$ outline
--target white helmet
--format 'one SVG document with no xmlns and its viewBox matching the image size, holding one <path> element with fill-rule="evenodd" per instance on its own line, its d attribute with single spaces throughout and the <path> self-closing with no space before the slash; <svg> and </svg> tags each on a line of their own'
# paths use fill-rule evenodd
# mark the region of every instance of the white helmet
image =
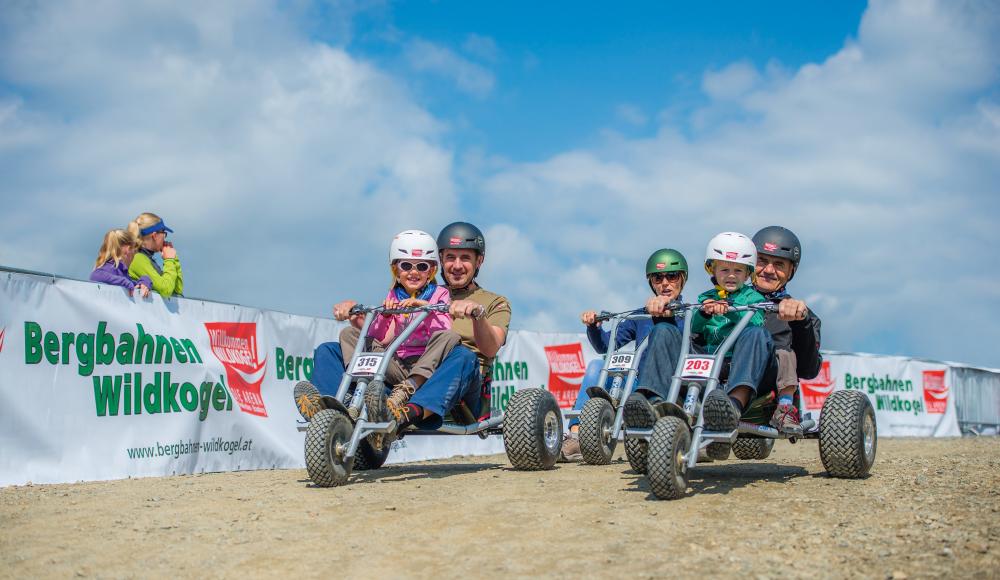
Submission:
<svg viewBox="0 0 1000 580">
<path fill-rule="evenodd" d="M 756 246 L 750 238 L 742 234 L 734 232 L 725 232 L 717 235 L 711 239 L 706 249 L 705 268 L 708 273 L 712 275 L 712 261 L 721 260 L 747 265 L 752 273 L 755 267 L 757 259 Z"/>
<path fill-rule="evenodd" d="M 389 258 L 390 263 L 402 259 L 408 259 L 427 260 L 437 262 L 438 256 L 438 249 L 435 239 L 428 233 L 418 230 L 406 230 L 396 235 L 392 240 Z"/>
</svg>

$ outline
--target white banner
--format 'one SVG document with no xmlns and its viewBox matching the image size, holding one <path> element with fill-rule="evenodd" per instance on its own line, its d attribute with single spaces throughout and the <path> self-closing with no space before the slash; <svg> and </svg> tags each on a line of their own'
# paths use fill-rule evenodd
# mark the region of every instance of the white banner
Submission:
<svg viewBox="0 0 1000 580">
<path fill-rule="evenodd" d="M 860 390 L 868 396 L 875 410 L 879 436 L 960 436 L 954 396 L 951 396 L 952 373 L 948 364 L 924 362 L 903 357 L 868 355 L 826 353 L 820 374 L 813 380 L 800 382 L 803 411 L 818 420 L 823 403 L 828 395 L 835 390 L 848 389 Z"/>
<path fill-rule="evenodd" d="M 217 471 L 303 467 L 303 426 L 290 395 L 296 382 L 312 377 L 314 347 L 336 337 L 341 325 L 333 321 L 189 299 L 132 299 L 119 287 L 17 273 L 0 273 L 0 485 L 65 482 Z M 803 409 L 816 413 L 825 395 L 835 388 L 857 388 L 868 394 L 877 410 L 880 435 L 959 435 L 949 366 L 893 357 L 829 355 L 821 376 L 803 385 Z M 597 357 L 583 334 L 512 332 L 494 367 L 493 406 L 504 410 L 515 389 L 547 386 L 563 408 L 572 408 L 588 362 Z M 501 437 L 408 437 L 396 444 L 388 462 L 503 452 Z"/>
</svg>

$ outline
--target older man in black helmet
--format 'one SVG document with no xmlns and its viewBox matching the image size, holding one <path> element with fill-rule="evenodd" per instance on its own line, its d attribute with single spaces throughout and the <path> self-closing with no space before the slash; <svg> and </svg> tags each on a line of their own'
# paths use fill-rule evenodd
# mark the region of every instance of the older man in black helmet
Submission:
<svg viewBox="0 0 1000 580">
<path fill-rule="evenodd" d="M 766 314 L 765 327 L 771 333 L 776 355 L 762 379 L 762 392 L 769 387 L 776 389 L 778 405 L 770 424 L 785 432 L 801 433 L 798 411 L 793 402 L 798 378 L 811 379 L 817 375 L 821 367 L 820 340 L 821 321 L 807 306 L 804 301 L 792 298 L 785 287 L 793 278 L 801 258 L 801 245 L 796 235 L 788 229 L 778 226 L 767 226 L 752 236 L 758 255 L 755 271 L 755 288 L 768 299 L 779 304 L 778 312 Z"/>
</svg>

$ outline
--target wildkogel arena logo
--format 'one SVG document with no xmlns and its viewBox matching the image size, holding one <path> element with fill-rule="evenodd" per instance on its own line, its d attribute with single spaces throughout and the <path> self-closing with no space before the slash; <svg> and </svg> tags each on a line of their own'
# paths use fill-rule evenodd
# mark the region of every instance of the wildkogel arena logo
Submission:
<svg viewBox="0 0 1000 580">
<path fill-rule="evenodd" d="M 936 414 L 941 414 L 946 413 L 949 389 L 945 383 L 945 369 L 940 370 L 926 370 L 922 372 L 924 397 L 927 413 Z"/>
<path fill-rule="evenodd" d="M 560 407 L 564 408 L 573 407 L 585 374 L 586 369 L 581 344 L 574 343 L 562 345 L 545 346 L 544 350 L 549 366 L 548 390 L 554 395 Z"/>
<path fill-rule="evenodd" d="M 263 361 L 258 360 L 258 345 L 256 335 L 256 323 L 239 323 L 214 322 L 205 324 L 209 337 L 212 352 L 225 367 L 230 391 L 243 412 L 267 418 L 267 413 L 261 394 L 261 386 L 266 374 L 266 355 Z"/>
<path fill-rule="evenodd" d="M 823 361 L 820 371 L 817 376 L 809 380 L 800 380 L 801 393 L 805 409 L 808 410 L 818 410 L 822 409 L 826 399 L 835 388 L 836 384 L 835 379 L 831 376 L 830 361 Z"/>
</svg>

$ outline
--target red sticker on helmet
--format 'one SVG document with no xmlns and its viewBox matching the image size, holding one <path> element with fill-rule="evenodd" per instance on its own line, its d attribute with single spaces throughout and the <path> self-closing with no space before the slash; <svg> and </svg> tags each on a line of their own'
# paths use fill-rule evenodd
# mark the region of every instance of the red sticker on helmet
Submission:
<svg viewBox="0 0 1000 580">
<path fill-rule="evenodd" d="M 664 263 L 657 263 L 656 265 L 656 269 L 658 270 L 662 270 L 666 268 L 666 264 Z"/>
<path fill-rule="evenodd" d="M 774 251 L 778 249 L 778 247 L 775 243 L 765 242 L 763 245 L 764 250 L 767 251 Z"/>
<path fill-rule="evenodd" d="M 419 257 L 423 255 L 423 250 L 419 249 L 415 249 L 411 252 L 414 257 Z"/>
<path fill-rule="evenodd" d="M 727 252 L 726 251 L 725 256 L 727 260 L 733 259 L 737 259 L 739 255 L 738 252 Z"/>
<path fill-rule="evenodd" d="M 459 245 L 461 242 L 461 238 L 456 237 L 452 237 L 449 241 L 449 244 L 453 246 Z"/>
</svg>

